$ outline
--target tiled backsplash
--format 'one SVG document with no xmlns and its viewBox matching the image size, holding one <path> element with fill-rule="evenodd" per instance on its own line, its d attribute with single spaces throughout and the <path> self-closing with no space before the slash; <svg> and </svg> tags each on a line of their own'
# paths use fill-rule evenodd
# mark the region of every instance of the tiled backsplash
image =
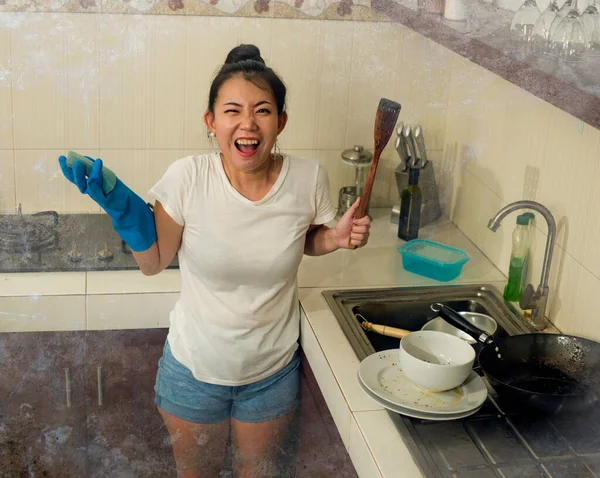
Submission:
<svg viewBox="0 0 600 478">
<path fill-rule="evenodd" d="M 437 84 L 447 73 L 438 60 L 451 54 L 400 24 L 376 22 L 347 22 L 227 17 L 81 14 L 4 13 L 0 29 L 0 175 L 0 210 L 12 212 L 20 203 L 24 213 L 48 209 L 76 212 L 99 210 L 61 176 L 55 157 L 69 149 L 100 157 L 130 186 L 143 196 L 173 160 L 184 155 L 212 150 L 203 121 L 210 81 L 232 47 L 242 42 L 258 44 L 266 61 L 281 75 L 288 86 L 289 124 L 280 138 L 282 151 L 319 158 L 329 172 L 334 202 L 341 187 L 354 183 L 354 169 L 341 161 L 341 152 L 357 143 L 372 149 L 375 110 L 382 95 L 403 103 L 402 120 L 422 121 L 431 148 L 441 150 L 443 142 L 445 99 Z M 389 206 L 398 200 L 393 171 L 399 162 L 391 141 L 382 158 L 373 197 L 373 206 Z"/>
<path fill-rule="evenodd" d="M 555 217 L 558 231 L 551 270 L 550 291 L 547 314 L 555 325 L 564 332 L 600 339 L 600 328 L 597 324 L 597 311 L 600 307 L 600 250 L 596 245 L 600 236 L 600 220 L 595 211 L 600 203 L 600 131 L 588 125 L 461 58 L 455 57 L 449 95 L 443 159 L 444 170 L 454 170 L 450 184 L 444 184 L 447 202 L 450 206 L 450 217 L 502 271 L 507 272 L 512 241 L 511 235 L 516 223 L 516 213 L 505 219 L 496 234 L 487 229 L 488 220 L 505 204 L 522 199 L 536 200 L 549 208 Z M 532 282 L 538 286 L 546 241 L 546 224 L 541 216 L 536 216 L 535 256 Z"/>
<path fill-rule="evenodd" d="M 505 203 L 524 198 L 541 201 L 554 212 L 559 232 L 552 270 L 548 314 L 563 331 L 600 338 L 594 326 L 596 306 L 600 306 L 600 250 L 595 246 L 600 226 L 591 206 L 600 202 L 600 132 L 401 25 L 393 23 L 236 17 L 11 13 L 3 14 L 0 31 L 0 212 L 14 212 L 19 203 L 25 213 L 54 208 L 60 212 L 98 211 L 97 207 L 61 176 L 55 157 L 69 149 L 100 157 L 129 185 L 143 196 L 171 162 L 182 156 L 212 150 L 202 121 L 210 80 L 232 46 L 242 42 L 258 44 L 268 64 L 279 72 L 288 86 L 289 124 L 279 140 L 283 151 L 317 158 L 329 172 L 333 201 L 342 186 L 352 184 L 354 171 L 340 160 L 341 151 L 358 143 L 372 149 L 375 107 L 382 96 L 402 102 L 401 121 L 423 125 L 430 158 L 435 166 L 444 208 L 451 218 L 501 270 L 507 272 L 514 218 L 510 216 L 495 234 L 486 229 L 488 219 Z M 375 206 L 392 206 L 398 198 L 393 172 L 399 162 L 391 140 L 382 158 L 372 199 Z M 533 281 L 537 284 L 545 242 L 545 225 L 539 219 Z"/>
</svg>

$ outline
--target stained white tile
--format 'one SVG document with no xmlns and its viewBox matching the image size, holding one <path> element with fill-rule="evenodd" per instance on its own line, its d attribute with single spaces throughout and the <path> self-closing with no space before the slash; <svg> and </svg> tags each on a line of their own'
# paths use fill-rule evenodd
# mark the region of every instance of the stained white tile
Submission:
<svg viewBox="0 0 600 478">
<path fill-rule="evenodd" d="M 421 477 L 422 475 L 411 454 L 387 411 L 380 411 L 358 412 L 354 413 L 354 418 L 376 463 L 383 477 Z"/>
<path fill-rule="evenodd" d="M 13 134 L 13 115 L 12 96 L 13 78 L 12 71 L 14 66 L 11 57 L 11 29 L 2 27 L 0 30 L 0 110 L 2 113 L 0 116 L 0 150 L 11 150 L 14 148 Z"/>
<path fill-rule="evenodd" d="M 600 340 L 600 329 L 598 319 L 598 312 L 600 305 L 600 279 L 585 269 L 582 269 L 578 288 L 574 299 L 575 305 L 573 309 L 572 318 L 568 330 L 572 334 L 579 335 L 596 340 Z"/>
<path fill-rule="evenodd" d="M 22 204 L 22 213 L 31 213 L 48 210 L 54 210 L 58 212 L 99 212 L 100 208 L 88 195 L 80 193 L 77 187 L 66 179 L 61 172 L 58 162 L 58 156 L 64 154 L 65 150 L 15 150 L 16 173 L 15 180 L 17 205 Z M 89 154 L 95 156 L 92 150 Z"/>
<path fill-rule="evenodd" d="M 152 69 L 154 73 L 154 91 L 150 98 L 152 121 L 150 125 L 149 139 L 150 149 L 183 149 L 184 145 L 185 121 L 185 109 L 186 91 L 181 82 L 186 76 L 187 33 L 186 28 L 187 16 L 162 16 L 154 29 L 154 45 L 152 63 Z"/>
<path fill-rule="evenodd" d="M 561 248 L 557 246 L 554 251 L 550 272 L 550 286 L 549 297 L 546 310 L 546 317 L 560 330 L 565 333 L 570 333 L 575 330 L 579 325 L 579 320 L 574 313 L 576 305 L 576 297 L 584 270 L 583 266 Z M 540 247 L 536 247 L 538 256 L 541 257 L 544 251 L 545 243 L 538 243 Z M 540 274 L 532 275 L 532 282 L 536 287 L 540 279 Z M 596 287 L 600 288 L 600 281 L 596 281 Z M 584 274 L 589 274 L 586 270 Z"/>
<path fill-rule="evenodd" d="M 447 49 L 435 43 L 431 43 L 429 52 L 430 54 L 427 60 L 429 71 L 429 90 L 425 107 L 426 108 L 424 118 L 418 117 L 417 121 L 421 123 L 427 151 L 442 150 L 444 146 L 449 97 L 452 74 L 452 68 L 454 53 Z"/>
<path fill-rule="evenodd" d="M 321 49 L 319 43 L 323 22 L 314 20 L 282 20 L 277 21 L 272 23 L 273 37 L 278 41 L 273 41 L 271 46 L 272 66 L 278 73 L 287 86 L 287 102 L 288 122 L 286 127 L 278 139 L 282 149 L 302 149 L 313 148 L 315 144 L 317 119 L 317 106 L 318 86 L 320 79 Z"/>
<path fill-rule="evenodd" d="M 558 225 L 559 231 L 557 241 L 568 253 L 581 262 L 586 260 L 583 249 L 588 218 L 593 221 L 596 217 L 595 209 L 590 199 L 594 191 L 594 175 L 597 168 L 598 149 L 600 144 L 600 130 L 584 126 L 583 133 L 579 133 L 579 120 L 559 110 L 555 110 L 547 140 L 548 144 L 546 156 L 541 171 L 539 201 L 551 210 Z M 541 229 L 545 232 L 545 224 L 540 220 Z"/>
<path fill-rule="evenodd" d="M 59 27 L 57 18 L 43 15 L 28 14 L 20 17 L 21 23 L 11 31 L 11 43 L 13 67 L 12 71 L 13 83 L 12 87 L 15 149 L 66 149 L 66 99 L 68 95 L 66 68 L 66 42 L 65 31 Z"/>
<path fill-rule="evenodd" d="M 512 87 L 508 100 L 507 115 L 500 162 L 503 166 L 506 174 L 502 185 L 502 197 L 508 202 L 524 199 L 539 200 L 539 184 L 530 179 L 539 176 L 548 146 L 548 137 L 550 124 L 555 107 L 516 87 Z"/>
<path fill-rule="evenodd" d="M 600 237 L 600 219 L 595 211 L 595 208 L 590 208 L 590 210 L 584 230 L 583 252 L 580 262 L 597 277 L 600 277 L 600 249 L 597 244 L 597 238 Z M 600 167 L 597 165 L 600 164 L 600 143 L 595 157 L 596 171 L 592 180 L 592 191 L 588 197 L 590 205 L 595 205 L 600 203 Z"/>
<path fill-rule="evenodd" d="M 151 15 L 101 15 L 98 20 L 99 26 L 100 60 L 99 73 L 102 80 L 100 86 L 100 144 L 103 149 L 120 149 L 149 148 L 153 142 L 151 136 L 153 124 L 152 108 L 155 89 L 153 62 L 155 48 L 154 39 L 154 31 L 155 17 Z"/>
<path fill-rule="evenodd" d="M 185 148 L 192 150 L 197 149 L 208 150 L 212 148 L 207 136 L 207 131 L 203 118 L 208 106 L 209 91 L 213 78 L 224 63 L 227 55 L 231 49 L 237 45 L 238 33 L 244 26 L 242 18 L 222 17 L 188 16 L 186 20 L 187 46 L 186 59 L 185 96 L 185 136 L 184 140 Z"/>
<path fill-rule="evenodd" d="M 155 328 L 160 326 L 169 315 L 179 297 L 179 294 L 162 293 L 158 294 L 129 294 L 107 295 L 87 295 L 87 330 L 133 329 L 142 328 Z"/>
<path fill-rule="evenodd" d="M 86 324 L 85 295 L 73 296 L 37 296 L 33 295 L 26 297 L 0 297 L 0 332 L 22 332 L 72 330 L 85 330 Z"/>
<path fill-rule="evenodd" d="M 139 270 L 135 271 L 93 271 L 87 272 L 87 276 L 86 293 L 91 295 L 102 294 L 160 293 L 177 293 L 181 290 L 180 271 L 177 269 L 167 269 L 156 275 L 152 276 L 144 276 Z"/>
<path fill-rule="evenodd" d="M 66 123 L 67 149 L 81 151 L 97 150 L 100 143 L 99 133 L 100 129 L 99 93 L 101 81 L 101 73 L 99 69 L 99 58 L 101 46 L 98 37 L 98 19 L 95 15 L 77 14 L 68 14 L 63 17 L 66 21 L 60 24 L 65 36 L 66 62 Z M 112 82 L 118 81 L 113 77 Z"/>
<path fill-rule="evenodd" d="M 379 478 L 383 477 L 359 427 L 354 416 L 351 418 L 350 433 L 350 444 L 348 452 L 358 475 L 361 477 L 375 478 Z"/>
<path fill-rule="evenodd" d="M 319 43 L 321 51 L 319 70 L 317 105 L 317 116 L 315 138 L 315 149 L 336 149 L 342 151 L 353 146 L 353 144 L 346 144 L 346 121 L 348 106 L 349 85 L 352 61 L 354 22 L 343 22 L 323 21 Z M 365 145 L 366 148 L 371 149 L 372 145 Z"/>
<path fill-rule="evenodd" d="M 271 64 L 272 25 L 274 19 L 270 18 L 256 18 L 249 17 L 245 18 L 241 18 L 240 28 L 238 30 L 238 44 L 252 44 L 258 47 L 261 53 L 261 57 L 266 61 L 267 65 Z"/>
<path fill-rule="evenodd" d="M 350 431 L 351 413 L 340 389 L 331 370 L 326 358 L 311 327 L 306 318 L 305 312 L 301 312 L 301 345 L 313 372 L 319 384 L 320 389 L 327 404 L 342 440 L 348 449 L 350 440 Z"/>
<path fill-rule="evenodd" d="M 0 150 L 0 213 L 16 213 L 15 177 L 14 151 L 10 150 Z"/>
<path fill-rule="evenodd" d="M 55 273 L 8 273 L 0 274 L 0 296 L 10 297 L 13 296 L 26 296 L 32 298 L 43 296 L 81 295 L 85 294 L 86 272 L 57 272 Z"/>
<path fill-rule="evenodd" d="M 432 72 L 432 63 L 433 59 L 431 54 L 432 42 L 421 34 L 405 28 L 401 28 L 401 42 L 399 46 L 398 57 L 394 64 L 394 57 L 387 59 L 394 71 L 397 82 L 396 87 L 396 96 L 391 98 L 402 104 L 401 120 L 409 124 L 419 124 L 424 122 L 426 114 Z M 378 49 L 381 45 L 374 41 L 372 47 Z"/>
<path fill-rule="evenodd" d="M 402 103 L 405 99 L 399 90 L 399 83 L 402 79 L 397 67 L 400 57 L 400 53 L 407 29 L 397 23 L 383 23 L 357 22 L 354 26 L 354 33 L 352 63 L 345 144 L 356 144 L 371 145 L 374 141 L 373 136 L 375 117 L 379 102 L 381 98 L 387 98 Z M 401 114 L 401 119 L 406 117 L 405 112 Z"/>
</svg>

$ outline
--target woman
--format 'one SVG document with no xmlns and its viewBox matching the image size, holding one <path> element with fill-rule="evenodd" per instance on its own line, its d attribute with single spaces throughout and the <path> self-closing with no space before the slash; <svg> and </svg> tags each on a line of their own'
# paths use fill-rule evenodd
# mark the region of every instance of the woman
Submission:
<svg viewBox="0 0 600 478">
<path fill-rule="evenodd" d="M 303 255 L 323 255 L 341 248 L 361 247 L 368 241 L 370 218 L 353 219 L 359 200 L 349 209 L 333 229 L 323 225 L 335 217 L 324 169 L 315 161 L 275 153 L 277 137 L 286 126 L 285 85 L 265 63 L 254 45 L 241 45 L 233 49 L 211 85 L 205 123 L 210 135 L 215 137 L 221 152 L 187 157 L 174 162 L 149 193 L 156 200 L 153 215 L 142 199 L 119 181 L 108 195 L 102 191 L 102 161 L 96 159 L 88 178 L 77 161 L 70 170 L 64 157 L 58 159 L 65 175 L 100 204 L 111 215 L 115 229 L 130 246 L 143 274 L 155 275 L 168 266 L 178 251 L 181 274 L 181 295 L 170 316 L 171 325 L 156 379 L 156 402 L 171 437 L 178 472 L 180 477 L 217 477 L 222 466 L 227 440 L 231 432 L 235 463 L 241 477 L 276 476 L 274 454 L 292 418 L 299 396 L 299 312 L 296 283 L 297 270 Z"/>
</svg>

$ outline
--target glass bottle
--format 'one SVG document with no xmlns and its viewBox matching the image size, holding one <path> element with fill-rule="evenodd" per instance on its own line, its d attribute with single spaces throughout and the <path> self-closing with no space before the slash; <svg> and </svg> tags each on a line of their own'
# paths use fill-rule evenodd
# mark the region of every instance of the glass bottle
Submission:
<svg viewBox="0 0 600 478">
<path fill-rule="evenodd" d="M 398 238 L 408 241 L 418 238 L 418 234 L 422 201 L 422 191 L 418 184 L 420 168 L 410 168 L 408 184 L 401 192 L 401 199 L 398 232 Z"/>
</svg>

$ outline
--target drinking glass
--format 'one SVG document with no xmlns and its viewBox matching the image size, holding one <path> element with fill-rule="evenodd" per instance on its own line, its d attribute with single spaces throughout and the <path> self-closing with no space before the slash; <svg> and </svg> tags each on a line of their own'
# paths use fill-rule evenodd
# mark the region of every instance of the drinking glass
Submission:
<svg viewBox="0 0 600 478">
<path fill-rule="evenodd" d="M 581 20 L 577 6 L 577 0 L 573 0 L 570 10 L 564 18 L 560 20 L 555 29 L 550 33 L 550 50 L 561 58 L 568 61 L 577 61 L 581 60 L 587 49 L 589 44 L 588 35 L 582 20 Z M 557 17 L 556 22 L 559 18 Z"/>
<path fill-rule="evenodd" d="M 550 34 L 550 27 L 556 18 L 559 8 L 556 0 L 552 0 L 538 19 L 534 27 L 532 35 L 533 36 L 532 40 L 536 51 L 547 54 L 550 50 L 549 46 Z"/>
<path fill-rule="evenodd" d="M 535 0 L 526 0 L 513 17 L 510 27 L 510 31 L 513 39 L 519 42 L 531 42 L 534 27 L 541 13 Z"/>
<path fill-rule="evenodd" d="M 590 3 L 580 16 L 588 35 L 588 54 L 594 56 L 600 56 L 600 9 L 598 5 L 593 3 Z"/>
</svg>

